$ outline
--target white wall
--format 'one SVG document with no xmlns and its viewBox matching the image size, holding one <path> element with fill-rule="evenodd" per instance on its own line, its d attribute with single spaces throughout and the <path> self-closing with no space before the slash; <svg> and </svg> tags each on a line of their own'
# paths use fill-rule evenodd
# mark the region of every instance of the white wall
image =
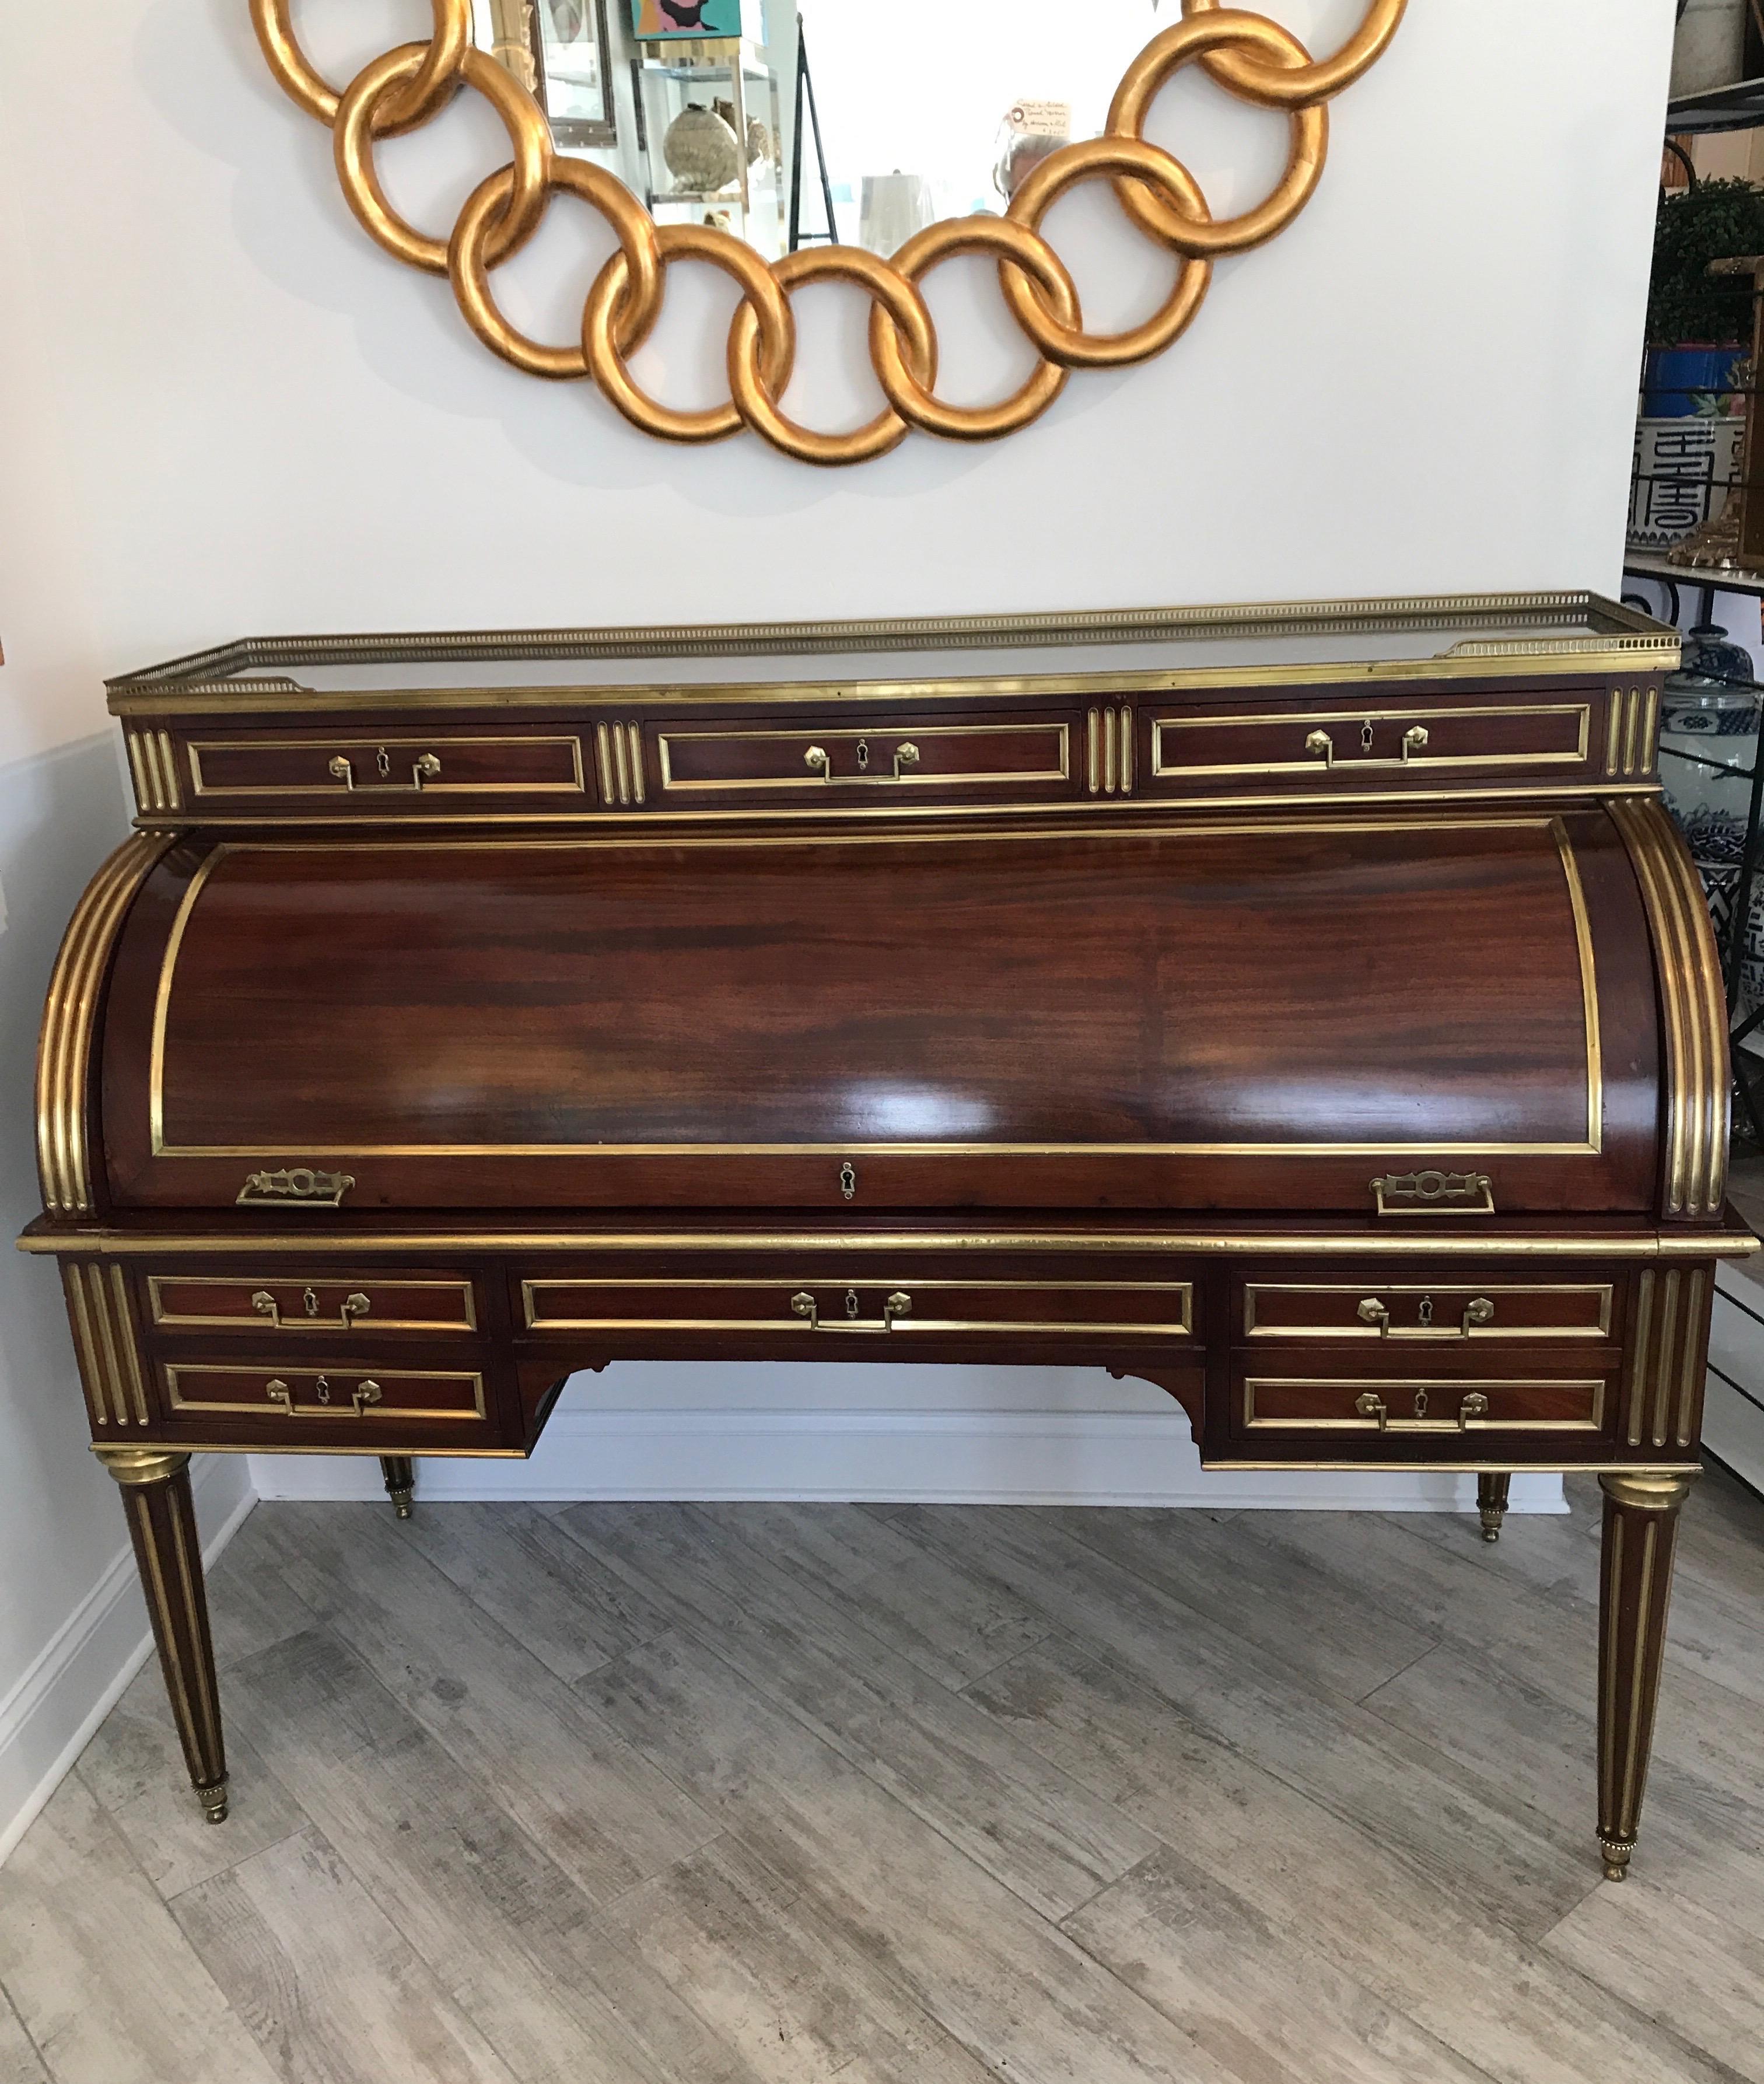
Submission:
<svg viewBox="0 0 1764 2084">
<path fill-rule="evenodd" d="M 78 508 L 66 475 L 66 422 L 32 256 L 21 236 L 15 188 L 0 183 L 0 1857 L 79 1747 L 95 1717 L 145 1652 L 147 1632 L 115 1487 L 87 1450 L 87 1430 L 54 1269 L 11 1252 L 11 1239 L 39 1209 L 31 1100 L 38 1014 L 61 930 L 95 863 L 124 833 L 127 816 L 115 738 L 104 713 Z M 225 1523 L 249 1494 L 247 1471 L 214 1463 L 199 1491 L 205 1528 Z"/>
<path fill-rule="evenodd" d="M 582 388 L 540 385 L 485 356 L 457 320 L 444 285 L 401 270 L 361 235 L 335 191 L 325 133 L 283 100 L 261 67 L 242 0 L 111 0 L 70 36 L 64 10 L 0 6 L 0 278 L 6 285 L 0 382 L 0 748 L 10 931 L 0 941 L 0 1218 L 22 1219 L 34 1204 L 27 1135 L 30 1031 L 53 944 L 74 895 L 121 822 L 95 676 L 249 629 L 541 624 L 1013 608 L 1617 583 L 1670 0 L 1416 0 L 1391 52 L 1337 107 L 1327 174 L 1305 216 L 1272 248 L 1225 264 L 1191 337 L 1149 369 L 1077 379 L 1042 424 L 1000 447 L 975 451 L 918 440 L 857 474 L 814 474 L 744 440 L 683 452 L 639 438 Z M 802 1374 L 622 1370 L 577 1391 L 565 1422 L 588 1442 L 557 1482 L 606 1481 L 615 1440 L 637 1427 L 624 1486 L 699 1485 L 719 1439 L 807 1440 L 802 1484 L 901 1482 L 972 1456 L 975 1487 L 1121 1486 L 1108 1470 L 1140 1467 L 1153 1395 L 1095 1376 L 942 1376 L 914 1393 L 939 1410 L 917 1430 L 882 1395 Z M 120 1521 L 84 1447 L 53 1277 L 7 1259 L 0 1285 L 0 1701 L 32 1670 L 116 1560 Z M 1279 162 L 1282 124 L 1186 78 L 1165 95 L 1154 134 L 1180 151 L 1222 212 L 1242 205 Z M 1169 273 L 1087 193 L 1051 219 L 1097 324 L 1121 323 L 1159 294 Z M 468 178 L 503 157 L 493 121 L 465 98 L 427 135 L 387 148 L 387 178 L 401 203 L 440 225 Z M 567 207 L 506 274 L 510 314 L 562 338 L 603 247 Z M 979 396 L 1013 365 L 985 270 L 957 265 L 933 285 L 951 395 Z M 861 405 L 861 314 L 827 291 L 807 300 L 795 407 L 831 425 Z M 715 379 L 721 287 L 683 280 L 638 373 L 690 403 Z M 420 0 L 303 0 L 297 12 L 315 54 L 338 74 L 426 19 Z M 1279 17 L 1324 48 L 1358 16 L 1357 0 L 1271 0 Z M 1156 1474 L 1159 1495 L 1179 1492 L 1192 1460 Z M 1089 1421 L 1116 1431 L 1100 1464 Z"/>
</svg>

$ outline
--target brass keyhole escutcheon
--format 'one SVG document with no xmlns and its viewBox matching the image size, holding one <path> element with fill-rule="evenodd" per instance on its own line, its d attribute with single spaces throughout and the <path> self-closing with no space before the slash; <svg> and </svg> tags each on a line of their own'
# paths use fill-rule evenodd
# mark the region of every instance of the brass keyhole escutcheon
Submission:
<svg viewBox="0 0 1764 2084">
<path fill-rule="evenodd" d="M 1427 1416 L 1429 1401 L 1429 1393 L 1425 1387 L 1416 1389 L 1414 1401 L 1414 1416 L 1418 1420 L 1424 1419 Z"/>
<path fill-rule="evenodd" d="M 1361 752 L 1369 754 L 1373 748 L 1374 733 L 1373 722 L 1369 719 L 1363 721 L 1360 734 Z"/>
<path fill-rule="evenodd" d="M 383 779 L 389 777 L 391 767 L 391 758 L 387 748 L 383 745 L 377 748 L 375 757 L 376 768 Z"/>
<path fill-rule="evenodd" d="M 854 1321 L 857 1319 L 860 1311 L 860 1304 L 857 1293 L 855 1289 L 848 1289 L 844 1300 L 845 1313 L 848 1319 Z"/>
<path fill-rule="evenodd" d="M 857 1175 L 855 1166 L 848 1161 L 840 1167 L 840 1183 L 842 1197 L 849 1201 L 855 1197 Z"/>
<path fill-rule="evenodd" d="M 318 1401 L 322 1404 L 328 1405 L 331 1400 L 331 1391 L 328 1379 L 321 1375 L 317 1379 L 316 1393 Z"/>
<path fill-rule="evenodd" d="M 306 1315 L 309 1317 L 315 1317 L 318 1315 L 319 1298 L 315 1290 L 308 1286 L 303 1292 L 302 1302 Z"/>
<path fill-rule="evenodd" d="M 1432 1296 L 1425 1296 L 1419 1305 L 1419 1321 L 1423 1328 L 1432 1327 L 1434 1317 L 1434 1304 Z"/>
<path fill-rule="evenodd" d="M 861 739 L 858 741 L 856 751 L 857 765 L 861 771 L 867 772 L 869 763 L 869 749 L 866 739 Z"/>
</svg>

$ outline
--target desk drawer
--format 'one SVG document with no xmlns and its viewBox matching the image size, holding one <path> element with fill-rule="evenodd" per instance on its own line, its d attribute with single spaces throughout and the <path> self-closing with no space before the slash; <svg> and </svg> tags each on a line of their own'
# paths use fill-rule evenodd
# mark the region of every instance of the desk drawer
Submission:
<svg viewBox="0 0 1764 2084">
<path fill-rule="evenodd" d="M 289 1275 L 278 1272 L 269 1275 L 151 1274 L 146 1277 L 146 1318 L 152 1328 L 168 1332 L 207 1331 L 346 1335 L 353 1340 L 400 1333 L 437 1335 L 474 1333 L 479 1322 L 472 1281 L 458 1275 Z"/>
<path fill-rule="evenodd" d="M 1065 794 L 1071 785 L 1071 726 L 1063 718 L 1000 719 L 971 723 L 883 718 L 857 727 L 843 718 L 805 720 L 792 728 L 684 725 L 661 731 L 656 738 L 662 795 L 673 799 L 709 798 L 742 793 L 764 801 L 786 794 L 817 809 L 857 800 L 879 805 L 897 794 L 908 798 L 941 790 Z"/>
<path fill-rule="evenodd" d="M 450 734 L 443 730 L 413 735 L 372 737 L 347 733 L 251 734 L 189 739 L 187 753 L 194 796 L 199 800 L 242 802 L 267 807 L 273 799 L 305 805 L 331 798 L 361 811 L 456 803 L 459 798 L 581 800 L 586 795 L 582 751 L 578 736 L 516 732 Z"/>
<path fill-rule="evenodd" d="M 1504 705 L 1427 702 L 1362 709 L 1272 708 L 1256 714 L 1166 712 L 1151 720 L 1151 782 L 1154 787 L 1191 785 L 1236 789 L 1256 781 L 1304 782 L 1315 787 L 1351 790 L 1366 783 L 1428 786 L 1419 777 L 1442 773 L 1461 777 L 1563 779 L 1587 770 L 1593 733 L 1593 706 L 1589 700 Z"/>
<path fill-rule="evenodd" d="M 1614 1336 L 1616 1288 L 1614 1281 L 1466 1281 L 1461 1276 L 1432 1282 L 1407 1272 L 1398 1281 L 1251 1281 L 1243 1285 L 1241 1319 L 1242 1336 L 1253 1341 L 1319 1338 L 1374 1342 L 1382 1345 L 1445 1345 L 1521 1341 L 1606 1342 Z"/>
<path fill-rule="evenodd" d="M 758 1332 L 809 1346 L 818 1336 L 928 1339 L 1079 1337 L 1187 1341 L 1192 1339 L 1193 1290 L 1187 1281 L 1083 1280 L 1054 1276 L 1044 1281 L 920 1277 L 907 1266 L 843 1272 L 810 1269 L 798 1277 L 747 1277 L 530 1278 L 520 1282 L 516 1321 L 535 1333 Z"/>
<path fill-rule="evenodd" d="M 484 1375 L 480 1370 L 387 1368 L 357 1364 L 262 1366 L 180 1361 L 161 1362 L 159 1371 L 164 1405 L 170 1421 L 264 1418 L 286 1425 L 290 1438 L 317 1427 L 329 1432 L 358 1425 L 369 1431 L 405 1423 L 484 1425 L 489 1415 Z"/>
<path fill-rule="evenodd" d="M 1611 1387 L 1605 1372 L 1596 1368 L 1561 1376 L 1517 1370 L 1478 1374 L 1309 1375 L 1301 1366 L 1263 1369 L 1258 1359 L 1233 1368 L 1233 1428 L 1242 1438 L 1341 1433 L 1425 1442 L 1440 1455 L 1475 1456 L 1472 1440 L 1483 1434 L 1601 1436 L 1608 1431 Z"/>
</svg>

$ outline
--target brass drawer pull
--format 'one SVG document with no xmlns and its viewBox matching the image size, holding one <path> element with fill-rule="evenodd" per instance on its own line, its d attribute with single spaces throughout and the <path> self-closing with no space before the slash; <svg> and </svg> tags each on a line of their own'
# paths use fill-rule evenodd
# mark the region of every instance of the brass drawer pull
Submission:
<svg viewBox="0 0 1764 2084">
<path fill-rule="evenodd" d="M 828 751 L 819 744 L 810 744 L 803 753 L 804 763 L 811 773 L 819 773 L 823 781 L 831 785 L 835 781 Z M 918 765 L 921 756 L 916 743 L 907 741 L 901 743 L 893 755 L 892 778 L 898 782 L 905 778 L 903 770 Z M 867 740 L 860 740 L 857 752 L 859 769 L 867 771 L 869 757 Z M 865 778 L 863 775 L 846 779 Z"/>
<path fill-rule="evenodd" d="M 273 1379 L 266 1384 L 266 1394 L 273 1402 L 281 1404 L 290 1417 L 302 1416 L 343 1416 L 341 1406 L 332 1407 L 331 1387 L 328 1378 L 321 1374 L 317 1379 L 317 1404 L 302 1407 L 296 1403 L 294 1391 L 281 1379 Z M 361 1417 L 366 1408 L 380 1403 L 383 1393 L 379 1383 L 370 1379 L 362 1379 L 350 1395 L 349 1415 Z"/>
<path fill-rule="evenodd" d="M 1304 742 L 1305 752 L 1322 760 L 1326 768 L 1333 769 L 1335 762 L 1335 746 L 1330 734 L 1319 728 L 1311 731 Z M 1429 731 L 1418 722 L 1405 731 L 1400 741 L 1400 764 L 1407 765 L 1414 755 L 1423 750 L 1429 742 Z M 1388 767 L 1389 759 L 1373 760 L 1373 726 L 1370 719 L 1362 723 L 1360 733 L 1360 754 L 1366 765 Z"/>
<path fill-rule="evenodd" d="M 412 762 L 411 782 L 408 784 L 391 782 L 391 761 L 388 751 L 383 745 L 377 749 L 375 764 L 379 779 L 375 786 L 421 791 L 426 781 L 438 777 L 442 769 L 438 756 L 427 751 Z M 328 760 L 328 773 L 342 782 L 345 790 L 353 791 L 357 786 L 353 764 L 347 756 L 338 754 Z"/>
<path fill-rule="evenodd" d="M 1435 1214 L 1491 1215 L 1495 1213 L 1490 1176 L 1478 1173 L 1449 1173 L 1432 1168 L 1406 1175 L 1381 1175 L 1368 1183 L 1380 1217 Z"/>
<path fill-rule="evenodd" d="M 1419 1324 L 1413 1328 L 1392 1328 L 1389 1307 L 1377 1297 L 1368 1297 L 1359 1302 L 1357 1314 L 1361 1322 L 1377 1326 L 1381 1338 L 1470 1337 L 1477 1328 L 1488 1324 L 1495 1315 L 1495 1303 L 1487 1298 L 1473 1298 L 1466 1306 L 1459 1327 L 1454 1331 L 1448 1327 L 1436 1327 L 1433 1323 L 1434 1305 L 1431 1295 L 1423 1298 L 1418 1310 Z"/>
<path fill-rule="evenodd" d="M 357 1291 L 346 1295 L 341 1305 L 337 1322 L 338 1328 L 349 1331 L 355 1318 L 369 1314 L 372 1305 L 367 1294 Z M 268 1316 L 273 1328 L 281 1328 L 284 1323 L 277 1298 L 267 1289 L 254 1291 L 251 1298 L 252 1309 Z M 318 1320 L 318 1298 L 315 1290 L 309 1286 L 303 1292 L 304 1320 L 315 1323 Z"/>
<path fill-rule="evenodd" d="M 819 1299 L 809 1291 L 799 1291 L 790 1298 L 792 1314 L 805 1320 L 811 1331 L 873 1335 L 889 1333 L 899 1320 L 912 1315 L 912 1298 L 903 1291 L 893 1291 L 885 1298 L 881 1320 L 865 1320 L 859 1316 L 860 1304 L 857 1290 L 848 1288 L 845 1293 L 843 1319 L 821 1319 Z"/>
<path fill-rule="evenodd" d="M 356 1183 L 353 1175 L 298 1167 L 273 1172 L 259 1171 L 250 1175 L 236 1198 L 236 1206 L 257 1206 L 292 1205 L 311 1208 L 337 1208 Z"/>
<path fill-rule="evenodd" d="M 1423 1387 L 1415 1391 L 1413 1416 L 1408 1419 L 1392 1418 L 1383 1399 L 1373 1391 L 1364 1391 L 1356 1400 L 1355 1409 L 1361 1417 L 1375 1419 L 1380 1433 L 1411 1431 L 1467 1431 L 1471 1421 L 1486 1418 L 1488 1408 L 1487 1397 L 1481 1391 L 1470 1391 L 1461 1401 L 1455 1421 L 1428 1418 L 1429 1391 Z"/>
</svg>

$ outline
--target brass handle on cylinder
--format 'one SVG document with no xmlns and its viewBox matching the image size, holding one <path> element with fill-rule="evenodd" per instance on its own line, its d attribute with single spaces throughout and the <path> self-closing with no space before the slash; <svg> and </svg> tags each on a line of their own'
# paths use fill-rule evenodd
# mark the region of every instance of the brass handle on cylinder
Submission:
<svg viewBox="0 0 1764 2084">
<path fill-rule="evenodd" d="M 897 782 L 903 779 L 903 769 L 919 765 L 920 755 L 916 744 L 909 741 L 903 743 L 896 750 L 893 757 L 893 778 Z"/>
<path fill-rule="evenodd" d="M 1429 734 L 1425 726 L 1416 724 L 1408 728 L 1403 735 L 1401 742 L 1401 759 L 1406 765 L 1410 760 L 1412 754 L 1423 749 L 1428 743 Z"/>
<path fill-rule="evenodd" d="M 1312 756 L 1322 758 L 1326 766 L 1332 769 L 1334 756 L 1333 741 L 1329 734 L 1320 729 L 1311 731 L 1305 740 L 1305 751 Z"/>
<path fill-rule="evenodd" d="M 803 760 L 810 771 L 819 773 L 823 781 L 831 782 L 832 777 L 830 756 L 825 748 L 812 743 L 805 752 Z"/>
</svg>

